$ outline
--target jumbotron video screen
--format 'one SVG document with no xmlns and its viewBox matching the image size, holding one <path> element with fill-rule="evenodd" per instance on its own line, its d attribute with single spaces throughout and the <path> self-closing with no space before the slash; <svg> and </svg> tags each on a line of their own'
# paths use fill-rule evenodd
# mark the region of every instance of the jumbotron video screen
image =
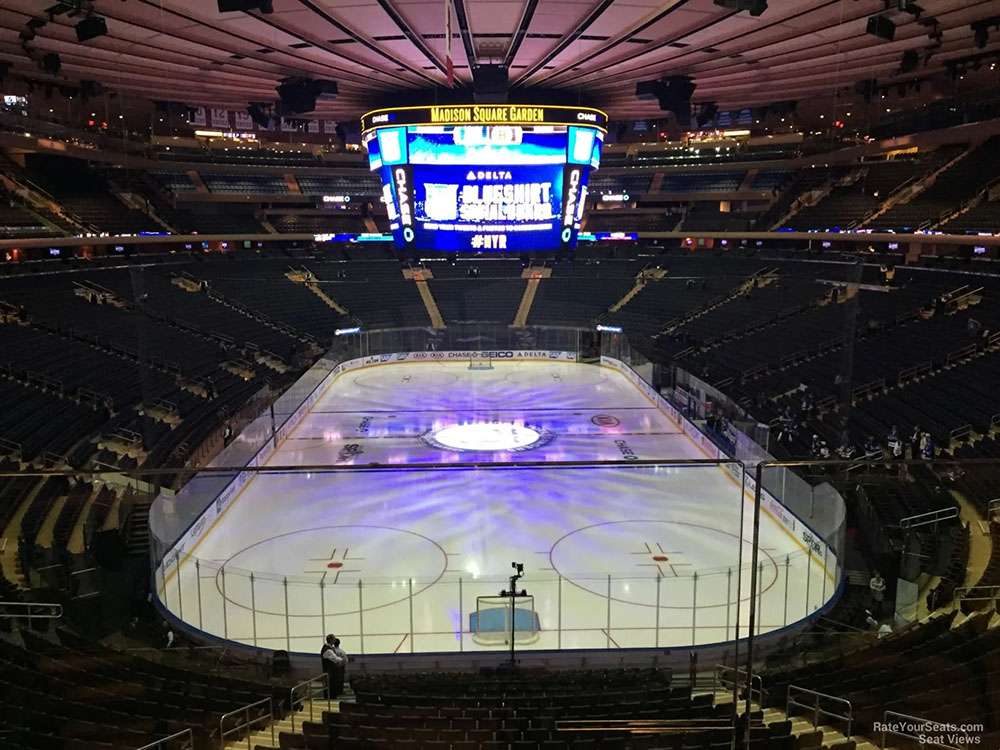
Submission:
<svg viewBox="0 0 1000 750">
<path fill-rule="evenodd" d="M 520 105 L 460 105 L 376 110 L 362 119 L 363 140 L 368 152 L 370 168 L 380 175 L 393 238 L 398 248 L 448 252 L 469 251 L 549 251 L 575 247 L 585 206 L 589 172 L 599 167 L 607 115 L 595 109 Z"/>
</svg>

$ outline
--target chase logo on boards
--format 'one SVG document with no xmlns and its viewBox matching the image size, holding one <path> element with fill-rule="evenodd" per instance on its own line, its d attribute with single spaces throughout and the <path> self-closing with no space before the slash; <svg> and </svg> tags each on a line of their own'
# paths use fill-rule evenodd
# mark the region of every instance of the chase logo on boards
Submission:
<svg viewBox="0 0 1000 750">
<path fill-rule="evenodd" d="M 614 441 L 616 445 L 619 449 L 623 458 L 627 461 L 634 461 L 638 460 L 638 457 L 634 450 L 630 447 L 626 441 L 620 439 Z"/>
</svg>

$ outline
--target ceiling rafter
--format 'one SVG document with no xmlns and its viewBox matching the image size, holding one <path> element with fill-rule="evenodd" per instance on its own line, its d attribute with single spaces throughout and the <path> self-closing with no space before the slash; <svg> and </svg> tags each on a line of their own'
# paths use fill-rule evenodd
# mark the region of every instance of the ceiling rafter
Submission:
<svg viewBox="0 0 1000 750">
<path fill-rule="evenodd" d="M 317 5 L 313 0 L 298 0 L 302 5 L 311 10 L 328 23 L 366 48 L 395 65 L 402 67 L 428 83 L 435 84 L 435 79 L 407 61 L 400 60 L 368 38 L 349 27 Z"/>
<path fill-rule="evenodd" d="M 217 34 L 222 38 L 231 37 L 246 43 L 258 49 L 271 48 L 269 43 L 226 29 L 221 29 L 200 18 L 192 16 L 172 8 L 159 0 L 132 0 L 145 6 L 181 19 Z M 360 76 L 356 72 L 328 63 L 317 62 L 290 49 L 275 49 L 275 52 L 298 61 L 302 65 L 326 68 L 334 74 L 341 75 Z M 264 59 L 264 55 L 256 52 L 229 49 L 225 51 L 231 54 L 240 54 L 261 61 L 275 63 Z M 150 28 L 158 33 L 185 41 L 190 41 L 173 32 L 150 26 Z M 134 23 L 128 19 L 116 17 L 102 9 L 101 12 L 106 18 L 119 20 L 128 23 Z"/>
<path fill-rule="evenodd" d="M 377 0 L 379 5 L 403 34 L 440 73 L 446 74 L 446 66 L 432 51 L 421 36 L 415 32 L 406 20 L 390 0 Z"/>
<path fill-rule="evenodd" d="M 621 45 L 667 17 L 687 4 L 690 0 L 675 0 L 669 7 L 658 11 L 627 31 L 568 63 L 564 66 L 563 70 L 554 71 L 538 79 L 536 83 L 543 84 L 561 78 L 578 66 L 590 61 L 604 54 Z M 714 19 L 701 26 L 697 31 L 703 30 L 714 23 Z M 727 17 L 738 12 L 734 11 L 725 16 Z M 684 33 L 693 33 L 689 31 Z"/>
<path fill-rule="evenodd" d="M 885 43 L 870 43 L 853 50 L 862 54 L 862 59 L 850 58 L 850 50 L 837 50 L 841 45 L 860 40 L 873 39 L 863 32 L 857 33 L 850 37 L 835 40 L 830 55 L 841 54 L 847 56 L 841 66 L 848 66 L 853 69 L 860 68 L 858 74 L 863 73 L 865 67 L 874 63 L 865 56 L 866 53 L 884 57 L 883 65 L 898 66 L 899 58 L 906 47 L 902 43 L 913 39 L 926 38 L 926 30 L 905 39 L 898 39 L 889 46 Z M 748 63 L 734 62 L 730 66 L 736 69 L 729 74 L 753 72 L 756 79 L 752 83 L 759 86 L 762 76 L 775 74 L 781 71 L 773 71 L 775 63 L 757 70 L 748 69 Z M 629 71 L 614 71 L 614 84 L 618 84 L 641 79 L 650 74 L 637 68 Z M 811 59 L 816 59 L 815 46 L 811 44 L 809 38 L 804 36 L 795 36 L 792 40 L 802 39 L 800 49 L 775 53 L 774 58 L 795 53 L 811 52 Z M 710 82 L 710 76 L 697 75 L 700 61 L 683 69 L 695 77 L 701 87 Z M 673 61 L 696 54 L 709 54 L 703 49 L 687 50 L 669 61 Z M 949 14 L 968 11 L 970 5 L 941 13 L 939 19 Z M 608 83 L 595 82 L 591 85 L 597 90 L 608 86 Z M 981 0 L 973 5 L 992 5 L 992 0 Z M 641 66 L 643 70 L 652 65 L 666 65 L 666 62 Z M 726 57 L 738 52 L 726 50 Z M 912 23 L 900 28 L 912 28 L 916 25 Z M 963 23 L 951 28 L 964 29 Z M 863 14 L 858 18 L 853 18 L 852 22 L 868 15 Z M 765 56 L 758 59 L 762 62 L 769 58 Z M 748 42 L 749 49 L 753 49 L 752 42 Z M 842 27 L 849 32 L 846 22 Z M 782 44 L 791 40 L 782 40 Z M 779 65 L 792 63 L 776 63 Z M 971 31 L 968 36 L 971 41 Z"/>
<path fill-rule="evenodd" d="M 469 22 L 468 15 L 464 0 L 452 0 L 452 7 L 455 13 L 456 19 L 458 25 L 463 47 L 468 63 L 471 76 L 478 61 L 477 54 Z"/>
<path fill-rule="evenodd" d="M 668 65 L 692 54 L 704 52 L 706 47 L 716 49 L 723 45 L 746 37 L 745 32 L 700 45 L 694 49 L 686 48 L 674 56 L 639 65 L 623 73 L 627 75 L 637 71 Z M 733 12 L 729 12 L 707 22 L 695 31 L 689 32 L 658 42 L 655 46 L 643 50 L 638 56 L 642 57 L 681 42 L 685 38 L 705 31 L 739 14 Z M 756 34 L 789 22 L 807 14 L 810 11 L 801 11 L 770 23 L 756 30 L 751 33 Z M 637 56 L 633 55 L 604 62 L 602 66 L 605 70 L 616 65 L 622 64 Z M 589 70 L 570 77 L 573 81 L 593 75 L 595 71 Z M 843 1 L 841 0 L 825 0 L 822 7 L 828 7 Z M 793 35 L 778 41 L 782 43 L 799 35 L 793 30 Z M 868 16 L 871 11 L 865 11 L 863 15 Z M 650 71 L 642 76 L 653 75 Z M 615 76 L 623 74 L 615 72 Z M 564 85 L 568 82 L 563 80 Z"/>
<path fill-rule="evenodd" d="M 614 0 L 598 0 L 587 15 L 548 52 L 530 66 L 514 81 L 514 85 L 521 85 L 566 49 L 583 34 L 607 10 L 613 5 Z"/>
<path fill-rule="evenodd" d="M 516 29 L 512 37 L 503 64 L 508 70 L 513 62 L 524 39 L 535 13 L 539 0 L 525 0 L 521 15 Z"/>
</svg>

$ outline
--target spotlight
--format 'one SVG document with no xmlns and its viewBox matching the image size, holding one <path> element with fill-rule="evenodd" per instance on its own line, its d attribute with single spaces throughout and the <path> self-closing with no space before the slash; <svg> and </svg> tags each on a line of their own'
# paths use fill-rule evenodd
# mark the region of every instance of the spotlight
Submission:
<svg viewBox="0 0 1000 750">
<path fill-rule="evenodd" d="M 508 68 L 500 64 L 478 64 L 473 67 L 473 86 L 474 102 L 479 103 L 495 103 L 502 104 L 508 102 L 509 78 Z"/>
<path fill-rule="evenodd" d="M 284 80 L 278 85 L 277 90 L 280 100 L 276 108 L 278 114 L 284 116 L 311 112 L 315 109 L 317 98 L 335 98 L 338 93 L 338 87 L 336 81 L 304 78 L 289 78 Z"/>
<path fill-rule="evenodd" d="M 41 60 L 41 67 L 44 72 L 54 76 L 59 74 L 61 67 L 61 59 L 59 55 L 53 52 L 44 55 Z"/>
<path fill-rule="evenodd" d="M 745 10 L 752 16 L 759 16 L 768 9 L 767 0 L 713 0 L 716 6 L 732 9 L 738 12 Z"/>
<path fill-rule="evenodd" d="M 977 49 L 981 49 L 985 48 L 988 42 L 989 34 L 988 27 L 981 25 L 973 26 L 974 30 L 974 42 Z"/>
<path fill-rule="evenodd" d="M 98 82 L 90 80 L 81 80 L 80 85 L 80 90 L 81 98 L 85 101 L 91 98 L 94 98 L 100 95 L 104 92 L 103 86 Z"/>
<path fill-rule="evenodd" d="M 103 17 L 97 16 L 88 16 L 76 24 L 75 29 L 78 42 L 82 43 L 107 34 L 107 26 L 106 21 Z"/>
<path fill-rule="evenodd" d="M 218 9 L 220 13 L 241 11 L 246 12 L 254 10 L 258 10 L 262 13 L 269 14 L 273 12 L 273 0 L 218 0 Z"/>
<path fill-rule="evenodd" d="M 696 87 L 696 83 L 687 75 L 675 75 L 656 80 L 636 82 L 635 96 L 642 100 L 657 99 L 661 110 L 673 113 L 679 125 L 686 128 L 690 125 L 691 105 L 691 97 Z"/>
<path fill-rule="evenodd" d="M 908 50 L 903 53 L 900 65 L 899 73 L 908 73 L 916 70 L 919 64 L 919 53 L 915 50 Z"/>
<path fill-rule="evenodd" d="M 877 79 L 869 79 L 867 80 L 859 81 L 855 83 L 854 89 L 856 93 L 862 96 L 865 103 L 870 103 L 872 100 L 877 89 Z"/>
<path fill-rule="evenodd" d="M 866 33 L 887 41 L 893 41 L 896 28 L 894 23 L 886 16 L 870 16 L 867 21 Z"/>
<path fill-rule="evenodd" d="M 260 128 L 265 129 L 269 127 L 271 119 L 270 113 L 265 109 L 265 105 L 257 103 L 253 103 L 248 106 L 247 111 L 252 121 Z"/>
<path fill-rule="evenodd" d="M 697 120 L 698 126 L 703 128 L 712 123 L 715 119 L 718 112 L 718 105 L 710 102 L 702 105 L 697 114 Z"/>
</svg>

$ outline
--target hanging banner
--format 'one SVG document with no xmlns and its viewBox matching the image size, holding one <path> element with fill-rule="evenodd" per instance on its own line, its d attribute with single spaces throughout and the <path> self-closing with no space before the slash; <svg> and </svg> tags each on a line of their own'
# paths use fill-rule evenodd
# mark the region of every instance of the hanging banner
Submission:
<svg viewBox="0 0 1000 750">
<path fill-rule="evenodd" d="M 206 111 L 204 107 L 194 107 L 189 109 L 189 123 L 198 126 L 207 126 Z"/>
<path fill-rule="evenodd" d="M 336 120 L 323 120 L 323 132 L 326 134 L 332 135 L 336 134 L 337 122 Z"/>
<path fill-rule="evenodd" d="M 212 127 L 217 127 L 230 128 L 229 110 L 223 108 L 211 108 L 211 123 Z"/>
<path fill-rule="evenodd" d="M 234 125 L 237 130 L 253 130 L 253 123 L 252 119 L 248 113 L 238 111 L 234 113 Z"/>
<path fill-rule="evenodd" d="M 283 132 L 294 132 L 296 129 L 294 125 L 294 121 L 289 119 L 282 118 L 281 121 L 280 130 Z"/>
<path fill-rule="evenodd" d="M 312 134 L 316 134 L 320 133 L 320 124 L 318 120 L 309 120 L 308 123 L 307 131 Z"/>
</svg>

